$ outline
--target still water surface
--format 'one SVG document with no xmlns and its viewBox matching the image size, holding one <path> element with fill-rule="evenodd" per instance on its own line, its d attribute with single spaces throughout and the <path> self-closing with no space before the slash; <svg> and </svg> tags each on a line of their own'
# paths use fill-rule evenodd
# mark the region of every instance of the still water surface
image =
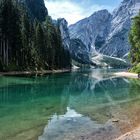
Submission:
<svg viewBox="0 0 140 140">
<path fill-rule="evenodd" d="M 0 140 L 104 140 L 113 140 L 122 134 L 132 129 L 137 126 L 140 122 L 140 81 L 138 80 L 123 78 L 118 78 L 113 76 L 112 73 L 118 70 L 102 70 L 98 69 L 96 70 L 81 71 L 61 74 L 56 74 L 39 77 L 0 77 Z"/>
</svg>

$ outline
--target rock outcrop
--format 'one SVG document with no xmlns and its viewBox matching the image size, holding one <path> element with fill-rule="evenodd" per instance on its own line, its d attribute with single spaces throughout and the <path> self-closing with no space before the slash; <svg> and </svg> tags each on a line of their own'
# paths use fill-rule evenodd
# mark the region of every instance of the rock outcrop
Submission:
<svg viewBox="0 0 140 140">
<path fill-rule="evenodd" d="M 69 48 L 70 46 L 70 38 L 69 34 L 68 25 L 67 21 L 63 18 L 62 18 L 60 19 L 59 19 L 56 21 L 58 25 L 60 30 L 63 43 L 64 48 L 70 50 Z"/>
<path fill-rule="evenodd" d="M 75 24 L 69 26 L 69 30 L 71 39 L 79 39 L 85 44 L 86 48 L 87 51 L 89 52 L 93 51 L 93 47 L 97 38 L 100 38 L 101 41 L 104 42 L 107 35 L 108 35 L 110 24 L 111 18 L 111 14 L 106 10 L 103 10 L 96 12 L 92 15 L 91 16 L 80 21 Z"/>
<path fill-rule="evenodd" d="M 132 18 L 138 14 L 140 7 L 140 0 L 124 0 L 117 9 L 115 9 L 112 15 L 112 19 L 110 25 L 110 30 L 105 42 L 100 50 L 101 53 L 111 56 L 118 57 L 122 58 L 123 57 L 127 54 L 130 49 L 129 40 L 128 42 L 128 37 L 130 29 L 132 22 Z"/>
<path fill-rule="evenodd" d="M 92 15 L 91 16 L 80 21 L 74 24 L 69 26 L 69 30 L 71 39 L 80 39 L 83 43 L 85 46 L 85 48 L 83 52 L 83 55 L 88 53 L 92 60 L 96 59 L 98 57 L 94 57 L 98 54 L 94 52 L 96 51 L 95 50 L 99 53 L 106 56 L 107 57 L 116 58 L 114 57 L 125 59 L 123 58 L 127 58 L 127 55 L 130 49 L 130 45 L 128 40 L 128 36 L 132 22 L 132 18 L 138 14 L 140 7 L 140 0 L 124 0 L 117 9 L 114 10 L 112 14 L 107 11 L 108 10 L 103 10 L 96 12 Z M 79 51 L 76 47 L 74 51 Z"/>
<path fill-rule="evenodd" d="M 94 46 L 91 46 L 91 48 L 87 48 L 87 46 L 80 40 L 82 39 L 76 38 L 70 38 L 69 34 L 67 21 L 64 19 L 59 19 L 56 21 L 59 27 L 61 34 L 64 48 L 69 50 L 70 53 L 72 58 L 75 65 L 82 66 L 89 66 L 91 65 L 97 67 L 124 67 L 128 66 L 128 63 L 124 60 L 118 58 L 105 55 L 103 55 L 99 53 L 96 51 Z M 95 37 L 93 41 L 94 42 L 96 41 Z M 104 35 L 101 33 L 100 31 L 100 35 Z M 99 37 L 99 33 L 97 36 Z M 80 33 L 80 30 L 79 31 Z M 107 35 L 107 32 L 106 33 Z M 90 33 L 89 34 L 90 36 Z M 88 39 L 88 36 L 87 37 Z M 102 37 L 103 39 L 103 36 Z"/>
</svg>

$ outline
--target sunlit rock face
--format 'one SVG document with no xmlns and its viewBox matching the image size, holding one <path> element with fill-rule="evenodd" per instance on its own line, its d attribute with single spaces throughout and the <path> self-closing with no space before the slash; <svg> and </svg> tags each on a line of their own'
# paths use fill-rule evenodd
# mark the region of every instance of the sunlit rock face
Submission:
<svg viewBox="0 0 140 140">
<path fill-rule="evenodd" d="M 62 41 L 64 48 L 69 50 L 70 53 L 72 58 L 73 59 L 78 62 L 84 64 L 93 64 L 93 63 L 90 58 L 91 53 L 88 51 L 87 51 L 86 47 L 83 42 L 79 39 L 70 39 L 69 31 L 68 29 L 68 25 L 67 21 L 63 18 L 62 19 L 58 19 L 57 22 L 58 26 L 60 30 Z"/>
<path fill-rule="evenodd" d="M 65 49 L 69 49 L 70 45 L 70 38 L 68 29 L 68 25 L 67 21 L 63 18 L 62 19 L 58 19 L 57 21 L 60 31 L 63 43 L 63 45 Z"/>
<path fill-rule="evenodd" d="M 107 11 L 108 10 L 103 10 L 96 12 L 92 15 L 91 16 L 80 21 L 75 24 L 69 26 L 70 37 L 73 39 L 80 39 L 83 43 L 85 45 L 86 49 L 85 53 L 89 52 L 95 55 L 94 48 L 95 46 L 96 51 L 97 51 L 102 54 L 105 55 L 113 57 L 126 58 L 128 51 L 129 53 L 130 47 L 128 39 L 128 36 L 132 22 L 132 18 L 137 15 L 140 8 L 140 0 L 124 0 L 117 9 L 114 10 L 112 14 Z M 75 51 L 77 51 L 77 48 L 75 48 Z"/>
<path fill-rule="evenodd" d="M 129 64 L 125 61 L 121 59 L 118 59 L 118 58 L 105 55 L 103 55 L 99 53 L 96 51 L 94 46 L 91 47 L 91 49 L 87 49 L 86 45 L 84 43 L 81 39 L 77 38 L 74 39 L 70 38 L 69 34 L 67 21 L 64 19 L 58 19 L 57 22 L 58 25 L 60 30 L 63 43 L 64 48 L 69 50 L 71 55 L 72 59 L 81 64 L 86 65 L 91 65 L 97 67 L 95 66 L 106 67 L 108 66 L 113 67 L 127 67 Z M 99 34 L 98 37 L 96 38 L 99 38 Z M 102 32 L 101 34 L 103 35 Z M 107 29 L 105 30 L 107 31 Z M 107 32 L 105 33 L 107 34 Z M 95 39 L 94 41 L 96 41 Z M 105 11 L 106 13 L 106 10 Z M 100 38 L 101 40 L 101 37 Z M 79 64 L 78 65 L 79 67 Z"/>
<path fill-rule="evenodd" d="M 138 14 L 140 7 L 140 0 L 124 0 L 117 9 L 115 9 L 112 15 L 112 19 L 111 21 L 109 33 L 106 39 L 105 43 L 100 50 L 101 53 L 112 56 L 119 57 L 123 57 L 127 54 L 130 49 L 129 41 L 128 40 L 128 36 L 132 22 L 132 20 L 131 19 Z"/>
<path fill-rule="evenodd" d="M 111 14 L 106 10 L 102 10 L 97 12 L 96 12 L 92 15 L 91 16 L 80 21 L 75 24 L 69 26 L 70 37 L 73 39 L 75 38 L 79 39 L 85 44 L 86 48 L 87 51 L 89 52 L 93 51 L 93 47 L 95 43 L 96 38 L 100 38 L 100 40 L 104 41 L 109 31 L 110 22 L 111 18 Z"/>
</svg>

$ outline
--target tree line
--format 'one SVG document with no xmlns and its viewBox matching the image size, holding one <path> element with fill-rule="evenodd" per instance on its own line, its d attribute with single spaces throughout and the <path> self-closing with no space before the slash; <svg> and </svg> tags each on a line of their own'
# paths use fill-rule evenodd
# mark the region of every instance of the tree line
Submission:
<svg viewBox="0 0 140 140">
<path fill-rule="evenodd" d="M 62 42 L 60 30 L 58 23 L 54 24 L 50 16 L 47 16 L 45 21 L 44 22 L 40 22 L 40 21 L 36 19 L 32 20 L 29 16 L 27 8 L 22 4 L 15 0 L 1 0 L 0 3 L 0 69 L 1 71 L 24 70 L 49 70 L 53 69 L 70 68 L 71 66 L 71 60 L 70 55 L 68 50 L 64 49 Z"/>
<path fill-rule="evenodd" d="M 140 73 L 140 11 L 139 14 L 135 17 L 133 19 L 133 23 L 130 31 L 129 40 L 131 45 L 130 56 L 131 61 L 132 65 L 132 67 L 131 71 L 134 72 Z"/>
</svg>

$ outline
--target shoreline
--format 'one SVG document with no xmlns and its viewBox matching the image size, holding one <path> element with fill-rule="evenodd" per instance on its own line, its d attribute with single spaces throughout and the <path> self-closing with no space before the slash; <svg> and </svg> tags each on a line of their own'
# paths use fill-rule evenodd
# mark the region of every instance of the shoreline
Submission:
<svg viewBox="0 0 140 140">
<path fill-rule="evenodd" d="M 4 72 L 0 72 L 0 76 L 23 76 L 38 75 L 42 75 L 51 74 L 62 73 L 66 73 L 71 71 L 71 69 L 59 69 L 57 70 L 49 70 L 35 71 L 16 71 Z"/>
<path fill-rule="evenodd" d="M 138 79 L 138 74 L 129 72 L 118 72 L 113 74 L 118 77 L 122 77 L 131 78 Z"/>
<path fill-rule="evenodd" d="M 129 131 L 124 134 L 123 134 L 114 140 L 139 140 L 140 138 L 140 126 L 137 127 Z M 115 76 L 120 77 L 124 77 L 128 78 L 139 79 L 138 76 L 138 74 L 124 71 L 125 72 L 120 72 L 114 73 Z"/>
<path fill-rule="evenodd" d="M 140 138 L 140 126 L 136 128 L 131 131 L 128 132 L 115 139 L 116 140 L 139 140 Z"/>
</svg>

